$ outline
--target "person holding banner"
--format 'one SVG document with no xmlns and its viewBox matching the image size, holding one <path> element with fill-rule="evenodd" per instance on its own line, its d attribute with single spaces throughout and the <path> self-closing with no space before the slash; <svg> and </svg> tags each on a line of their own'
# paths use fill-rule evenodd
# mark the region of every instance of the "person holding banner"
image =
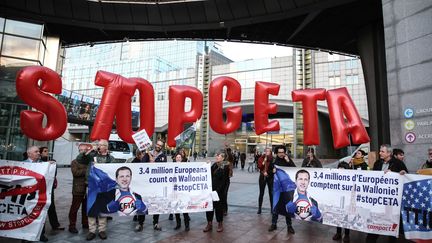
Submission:
<svg viewBox="0 0 432 243">
<path fill-rule="evenodd" d="M 321 163 L 318 159 L 315 154 L 315 150 L 313 147 L 309 147 L 307 153 L 307 157 L 304 159 L 301 167 L 308 167 L 321 168 L 323 167 Z"/>
<path fill-rule="evenodd" d="M 349 164 L 351 168 L 356 169 L 356 170 L 360 168 L 362 170 L 368 170 L 368 164 L 366 163 L 364 158 L 366 154 L 366 152 L 360 149 L 360 150 L 357 151 L 351 160 Z"/>
<path fill-rule="evenodd" d="M 27 159 L 22 162 L 26 162 L 35 163 L 42 162 L 40 159 L 40 149 L 36 146 L 32 146 L 27 149 Z M 45 234 L 45 225 L 44 223 L 40 237 L 40 241 L 45 242 L 49 241 Z M 54 163 L 54 161 L 49 161 L 50 163 Z"/>
<path fill-rule="evenodd" d="M 115 161 L 114 157 L 109 154 L 108 147 L 108 141 L 104 139 L 98 140 L 97 147 L 82 153 L 77 156 L 77 160 L 82 161 L 89 164 L 92 163 L 112 163 Z M 107 230 L 107 217 L 99 216 L 99 212 L 95 210 L 94 212 L 89 211 L 88 214 L 89 228 L 89 232 L 86 238 L 87 241 L 93 240 L 96 236 L 96 231 L 99 227 L 99 236 L 102 240 L 107 239 L 106 228 Z M 88 169 L 87 176 L 88 176 L 90 171 Z M 98 222 L 98 226 L 96 225 Z M 87 167 L 90 168 L 91 166 Z"/>
<path fill-rule="evenodd" d="M 52 228 L 52 230 L 57 231 L 61 231 L 65 229 L 65 228 L 61 226 L 59 222 L 55 205 L 55 190 L 57 187 L 57 177 L 56 179 L 57 172 L 57 168 L 56 171 L 53 186 L 51 192 L 51 202 L 50 206 L 48 210 L 48 216 L 49 222 Z M 44 146 L 43 146 L 39 148 L 41 157 L 40 156 L 41 161 L 48 162 L 49 160 L 49 152 L 48 147 Z"/>
<path fill-rule="evenodd" d="M 270 205 L 273 205 L 273 159 L 272 152 L 270 148 L 266 148 L 263 155 L 259 157 L 258 162 L 258 168 L 260 172 L 259 179 L 259 205 L 258 209 L 257 214 L 261 214 L 262 207 L 265 188 L 266 184 L 267 185 L 270 202 Z"/>
<path fill-rule="evenodd" d="M 277 155 L 276 153 L 276 157 L 274 161 L 274 165 L 278 166 L 287 167 L 296 167 L 296 166 L 292 160 L 286 153 L 286 149 L 285 146 L 278 146 L 276 149 Z M 268 231 L 271 232 L 277 229 L 278 214 L 279 213 L 272 209 L 272 223 Z M 295 234 L 295 231 L 292 226 L 292 221 L 290 216 L 289 215 L 285 215 L 285 217 L 287 228 L 288 233 L 293 234 Z M 272 168 L 272 174 L 276 173 L 276 168 Z M 272 204 L 272 208 L 273 206 L 273 202 Z M 273 185 L 273 180 L 272 183 Z M 271 202 L 273 201 L 272 199 Z"/>
<path fill-rule="evenodd" d="M 334 235 L 332 239 L 336 241 L 338 241 L 342 239 L 342 229 L 341 227 L 337 227 L 337 231 L 335 235 Z M 344 233 L 343 242 L 346 243 L 350 242 L 350 238 L 349 233 L 350 235 L 350 230 L 345 228 L 344 231 Z M 337 167 L 339 169 L 348 169 L 352 168 L 348 163 L 344 162 L 340 162 Z M 357 150 L 355 157 L 359 158 L 358 157 L 357 154 L 358 154 L 360 150 L 358 152 Z M 360 152 L 360 154 L 364 154 L 361 152 Z M 362 151 L 364 152 L 365 151 L 361 150 Z"/>
<path fill-rule="evenodd" d="M 309 185 L 310 179 L 310 173 L 306 170 L 302 169 L 296 172 L 295 179 L 296 189 L 290 192 L 292 200 L 287 203 L 285 207 L 288 214 L 298 219 L 306 221 L 313 221 L 322 222 L 322 215 L 318 207 L 318 202 L 308 195 L 307 190 Z"/>
<path fill-rule="evenodd" d="M 148 161 L 144 161 L 144 162 L 157 163 L 163 162 L 167 163 L 167 157 L 163 150 L 165 143 L 165 142 L 160 139 L 158 139 L 153 150 L 149 152 L 147 152 L 148 156 Z M 154 230 L 161 231 L 162 229 L 159 225 L 159 215 L 153 215 L 153 228 Z M 142 217 L 138 217 L 138 220 L 142 219 Z M 146 157 L 143 159 L 147 159 Z"/>
<path fill-rule="evenodd" d="M 213 211 L 206 211 L 207 226 L 203 230 L 203 232 L 208 232 L 212 230 L 212 222 L 215 213 L 218 224 L 217 232 L 223 232 L 223 205 L 225 194 L 227 178 L 229 177 L 229 166 L 225 163 L 226 155 L 224 152 L 218 152 L 216 155 L 216 161 L 211 167 L 212 189 L 217 192 L 218 196 L 220 200 L 218 201 L 213 201 Z"/>
<path fill-rule="evenodd" d="M 404 163 L 393 156 L 393 151 L 392 147 L 388 144 L 384 144 L 380 146 L 380 150 L 379 153 L 380 159 L 375 162 L 373 168 L 374 171 L 384 171 L 385 173 L 389 172 L 389 171 L 398 173 L 401 175 L 408 173 L 408 170 Z M 375 234 L 369 233 L 366 238 L 366 242 L 369 243 L 375 243 L 378 239 L 379 235 Z M 396 242 L 397 238 L 393 236 L 389 236 L 389 242 Z M 400 223 L 399 228 L 403 225 Z"/>
<path fill-rule="evenodd" d="M 71 171 L 73 176 L 72 189 L 72 201 L 71 206 L 69 212 L 69 232 L 74 233 L 78 233 L 76 226 L 77 217 L 77 213 L 81 205 L 82 219 L 82 228 L 88 228 L 88 220 L 86 211 L 87 209 L 87 203 L 86 192 L 87 186 L 85 181 L 86 179 L 86 173 L 88 169 L 89 164 L 79 160 L 75 159 L 71 163 Z M 92 148 L 85 144 L 80 144 L 78 147 L 79 153 L 85 153 Z"/>
<path fill-rule="evenodd" d="M 183 215 L 185 226 L 185 231 L 189 231 L 190 229 L 189 225 L 190 219 L 189 214 L 187 213 L 183 213 Z M 182 155 L 181 150 L 180 152 L 176 154 L 175 158 L 175 162 L 179 163 L 181 162 L 187 162 L 187 159 L 185 160 L 184 156 Z M 175 213 L 176 223 L 176 228 L 175 226 L 174 230 L 177 230 L 181 228 L 181 220 L 180 215 L 178 212 L 176 215 Z M 185 154 L 184 151 L 183 149 L 183 154 Z"/>
</svg>

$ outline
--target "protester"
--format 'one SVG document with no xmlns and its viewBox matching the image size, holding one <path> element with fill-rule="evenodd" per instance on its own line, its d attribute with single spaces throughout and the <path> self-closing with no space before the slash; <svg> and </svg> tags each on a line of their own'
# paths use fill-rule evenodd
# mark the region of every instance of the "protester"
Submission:
<svg viewBox="0 0 432 243">
<path fill-rule="evenodd" d="M 259 179 L 259 191 L 260 189 L 258 203 L 259 203 L 258 208 L 257 214 L 261 214 L 265 188 L 266 184 L 268 188 L 268 191 L 271 207 L 273 204 L 273 159 L 272 152 L 270 148 L 266 148 L 263 155 L 258 159 L 258 167 L 260 172 Z"/>
<path fill-rule="evenodd" d="M 432 145 L 430 148 L 429 146 L 428 153 L 428 158 L 425 163 L 421 166 L 421 169 L 425 169 L 432 168 Z"/>
<path fill-rule="evenodd" d="M 286 148 L 283 146 L 278 146 L 276 149 L 276 157 L 273 164 L 276 166 L 285 167 L 296 167 L 294 163 L 290 157 L 286 154 Z M 277 229 L 278 213 L 273 211 L 272 209 L 272 223 L 268 231 L 273 231 Z M 296 234 L 292 226 L 292 220 L 290 216 L 286 215 L 285 217 L 287 228 L 288 233 L 292 234 Z M 276 168 L 273 168 L 272 174 L 276 173 Z M 271 199 L 271 206 L 273 210 L 273 205 L 272 200 Z"/>
<path fill-rule="evenodd" d="M 167 157 L 163 150 L 165 145 L 164 141 L 158 139 L 153 150 L 147 153 L 148 155 L 148 161 L 144 161 L 144 162 L 157 163 L 161 163 L 159 162 L 166 163 L 167 161 Z M 161 231 L 162 229 L 159 225 L 159 215 L 153 215 L 153 228 L 154 230 Z M 142 217 L 138 216 L 138 220 L 142 219 Z"/>
<path fill-rule="evenodd" d="M 394 158 L 399 160 L 403 162 L 404 162 L 404 157 L 405 159 L 404 152 L 403 150 L 398 148 L 394 148 L 393 151 L 393 156 Z"/>
<path fill-rule="evenodd" d="M 226 158 L 224 162 L 227 166 L 228 167 L 229 175 L 226 179 L 227 180 L 226 183 L 224 195 L 222 203 L 223 207 L 223 212 L 224 216 L 227 216 L 228 212 L 228 204 L 227 202 L 228 198 L 228 194 L 230 183 L 230 179 L 233 175 L 233 168 L 235 161 L 233 153 L 231 149 L 232 148 L 227 147 L 225 151 L 226 155 Z"/>
<path fill-rule="evenodd" d="M 229 165 L 225 162 L 226 158 L 226 154 L 224 152 L 220 152 L 216 154 L 216 161 L 211 167 L 212 189 L 217 193 L 220 200 L 218 201 L 213 201 L 213 211 L 206 211 L 207 226 L 203 230 L 203 232 L 207 232 L 212 230 L 212 222 L 215 213 L 216 215 L 216 220 L 218 224 L 217 232 L 223 232 L 223 204 L 225 195 L 227 179 L 229 176 L 229 169 L 230 171 Z"/>
<path fill-rule="evenodd" d="M 109 154 L 108 147 L 108 140 L 102 139 L 98 141 L 96 150 L 95 148 L 86 152 L 80 153 L 77 157 L 76 161 L 82 161 L 89 164 L 92 163 L 112 163 L 115 161 L 114 157 Z M 89 232 L 86 238 L 87 241 L 93 240 L 96 236 L 96 230 L 99 229 L 99 234 L 98 234 L 101 239 L 107 239 L 106 228 L 107 230 L 107 217 L 99 216 L 98 211 L 93 214 L 89 212 L 88 216 L 89 228 Z M 87 174 L 88 178 L 89 171 L 88 169 Z"/>
<path fill-rule="evenodd" d="M 133 163 L 139 163 L 143 162 L 144 155 L 143 152 L 138 149 L 137 148 L 135 152 L 135 156 L 134 159 L 130 162 Z"/>
<path fill-rule="evenodd" d="M 22 162 L 26 162 L 35 163 L 42 162 L 40 159 L 40 151 L 38 147 L 36 146 L 32 146 L 27 149 L 27 159 L 26 159 Z M 39 241 L 46 242 L 48 241 L 48 239 L 45 234 L 45 225 L 44 223 L 42 230 Z M 48 161 L 51 163 L 53 163 L 53 161 Z"/>
<path fill-rule="evenodd" d="M 344 235 L 343 240 L 342 237 L 342 229 L 341 227 L 337 227 L 337 229 L 336 233 L 333 237 L 332 239 L 336 241 L 342 240 L 345 243 L 346 243 L 350 242 L 350 238 L 349 233 L 350 235 L 350 230 L 345 228 L 344 231 Z M 352 168 L 348 163 L 344 162 L 340 162 L 337 167 L 339 169 L 350 169 Z M 360 150 L 356 152 L 356 156 L 357 154 Z M 363 154 L 362 152 L 361 154 Z M 359 165 L 358 163 L 357 165 Z M 359 168 L 361 168 L 360 166 Z M 358 159 L 358 156 L 357 157 Z"/>
<path fill-rule="evenodd" d="M 384 144 L 380 146 L 380 150 L 379 153 L 380 159 L 376 161 L 373 167 L 374 172 L 375 171 L 383 171 L 386 173 L 390 171 L 399 173 L 399 174 L 403 175 L 407 173 L 408 173 L 408 171 L 404 163 L 401 161 L 392 156 L 393 150 L 391 146 L 387 144 Z M 369 243 L 375 243 L 380 235 L 369 233 L 366 238 L 366 242 Z M 392 236 L 389 236 L 389 242 L 396 242 L 396 238 Z"/>
<path fill-rule="evenodd" d="M 54 181 L 53 186 L 51 192 L 51 202 L 50 206 L 48 210 L 48 217 L 52 230 L 58 231 L 62 231 L 66 228 L 62 227 L 61 228 L 58 218 L 56 210 L 55 201 L 55 190 L 57 187 L 57 179 L 56 177 L 57 173 L 57 169 L 56 169 Z M 48 147 L 43 146 L 39 148 L 40 153 L 41 157 L 40 156 L 41 161 L 47 162 L 49 159 L 49 152 Z"/>
<path fill-rule="evenodd" d="M 79 161 L 75 158 L 71 163 L 71 169 L 73 177 L 72 186 L 72 203 L 69 212 L 69 232 L 74 233 L 79 233 L 76 227 L 77 215 L 78 211 L 81 205 L 81 213 L 82 219 L 81 221 L 83 229 L 89 229 L 87 214 L 86 210 L 87 208 L 87 204 L 86 191 L 87 187 L 86 182 L 86 173 L 88 169 L 89 164 L 84 161 Z M 90 148 L 84 144 L 80 144 L 78 147 L 79 153 L 86 153 Z"/>
<path fill-rule="evenodd" d="M 190 229 L 189 224 L 190 218 L 188 213 L 183 213 L 183 215 L 185 226 L 185 231 L 189 231 Z M 181 228 L 181 220 L 180 215 L 178 212 L 176 215 L 175 213 L 176 223 L 176 228 L 175 226 L 174 230 L 177 230 Z M 182 154 L 183 153 L 178 153 L 175 158 L 177 163 L 184 162 L 188 162 L 183 160 L 185 160 L 185 159 Z"/>
<path fill-rule="evenodd" d="M 360 168 L 362 170 L 368 170 L 368 165 L 365 160 L 364 158 L 366 154 L 366 152 L 360 149 L 360 150 L 357 151 L 351 160 L 349 164 L 351 169 L 356 169 L 356 170 Z"/>
<path fill-rule="evenodd" d="M 242 170 L 244 170 L 246 159 L 246 153 L 242 152 L 240 155 L 241 167 Z"/>
<path fill-rule="evenodd" d="M 310 167 L 321 168 L 323 167 L 321 163 L 318 159 L 315 154 L 315 149 L 311 147 L 309 147 L 307 153 L 307 157 L 303 160 L 302 167 Z"/>
</svg>

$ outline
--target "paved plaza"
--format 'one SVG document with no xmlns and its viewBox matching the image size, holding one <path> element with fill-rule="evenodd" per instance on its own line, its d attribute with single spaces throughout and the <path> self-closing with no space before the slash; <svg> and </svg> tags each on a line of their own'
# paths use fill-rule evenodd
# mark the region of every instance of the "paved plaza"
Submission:
<svg viewBox="0 0 432 243">
<path fill-rule="evenodd" d="M 125 243 L 142 242 L 234 242 L 238 243 L 287 242 L 299 243 L 303 242 L 314 243 L 333 243 L 332 237 L 337 228 L 316 223 L 293 220 L 293 226 L 296 232 L 294 235 L 288 234 L 283 217 L 279 217 L 278 228 L 273 232 L 267 232 L 271 222 L 271 216 L 267 188 L 265 194 L 262 215 L 256 215 L 259 190 L 258 185 L 258 172 L 251 173 L 246 170 L 235 168 L 230 187 L 228 200 L 229 206 L 228 216 L 224 217 L 224 231 L 220 233 L 216 232 L 216 226 L 213 227 L 213 232 L 206 233 L 202 231 L 206 224 L 205 213 L 191 213 L 190 231 L 185 233 L 183 224 L 181 230 L 173 230 L 176 222 L 168 220 L 168 215 L 161 215 L 159 220 L 163 231 L 154 231 L 152 225 L 152 217 L 147 215 L 143 232 L 134 232 L 135 223 L 130 217 L 115 218 L 108 223 L 108 239 L 103 241 L 98 238 L 90 242 L 121 242 Z M 88 231 L 80 229 L 80 221 L 77 225 L 80 231 L 77 235 L 67 232 L 68 220 L 68 213 L 72 197 L 71 193 L 72 179 L 70 168 L 59 168 L 57 177 L 60 184 L 56 190 L 56 203 L 57 211 L 61 225 L 67 228 L 64 232 L 52 232 L 48 222 L 46 228 L 49 242 L 59 242 L 63 243 L 74 242 L 86 242 L 85 238 Z M 351 231 L 351 242 L 365 242 L 366 233 Z M 20 242 L 19 240 L 15 240 L 0 238 L 0 242 Z M 387 242 L 387 237 L 380 237 L 380 242 Z M 397 242 L 406 242 L 401 240 Z"/>
</svg>

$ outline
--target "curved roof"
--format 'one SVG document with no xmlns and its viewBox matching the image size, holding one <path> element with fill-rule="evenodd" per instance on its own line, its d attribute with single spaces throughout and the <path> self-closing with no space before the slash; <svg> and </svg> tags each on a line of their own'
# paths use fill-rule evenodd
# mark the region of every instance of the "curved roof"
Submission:
<svg viewBox="0 0 432 243">
<path fill-rule="evenodd" d="M 0 16 L 13 19 L 44 23 L 48 34 L 60 36 L 66 45 L 71 45 L 95 42 L 118 41 L 126 38 L 143 40 L 156 39 L 209 39 L 269 43 L 329 50 L 358 55 L 357 44 L 357 36 L 360 29 L 369 25 L 382 25 L 382 12 L 381 1 L 373 0 L 191 0 L 137 0 L 133 1 L 117 0 L 16 0 L 12 1 L 0 1 Z"/>
</svg>

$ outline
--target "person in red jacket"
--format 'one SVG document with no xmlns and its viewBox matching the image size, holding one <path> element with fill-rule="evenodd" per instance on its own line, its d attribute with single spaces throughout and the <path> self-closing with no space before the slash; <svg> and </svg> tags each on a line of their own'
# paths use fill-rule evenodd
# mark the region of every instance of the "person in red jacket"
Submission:
<svg viewBox="0 0 432 243">
<path fill-rule="evenodd" d="M 266 148 L 263 155 L 258 159 L 258 168 L 260 172 L 259 181 L 259 187 L 260 191 L 259 196 L 259 205 L 257 214 L 261 214 L 264 194 L 266 184 L 267 183 L 270 202 L 270 206 L 273 205 L 273 171 L 274 166 L 273 165 L 273 159 L 272 152 L 270 148 Z"/>
</svg>

